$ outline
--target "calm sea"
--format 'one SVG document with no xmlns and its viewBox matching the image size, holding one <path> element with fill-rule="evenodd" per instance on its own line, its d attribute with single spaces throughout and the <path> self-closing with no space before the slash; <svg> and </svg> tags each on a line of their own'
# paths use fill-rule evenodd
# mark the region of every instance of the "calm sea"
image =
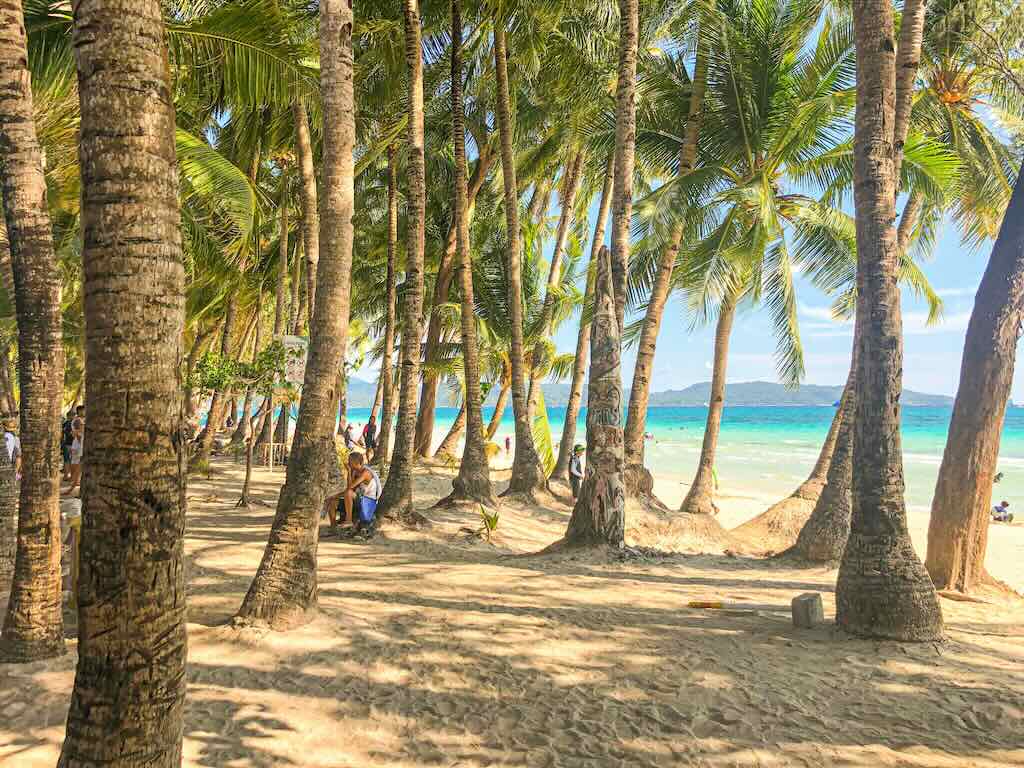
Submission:
<svg viewBox="0 0 1024 768">
<path fill-rule="evenodd" d="M 717 461 L 718 481 L 732 492 L 747 490 L 781 496 L 788 494 L 811 470 L 836 410 L 832 407 L 725 407 Z M 648 466 L 659 478 L 689 482 L 697 466 L 707 409 L 703 407 L 654 407 L 649 410 L 647 429 L 655 439 L 648 441 L 646 452 Z M 903 408 L 903 445 L 908 505 L 921 510 L 928 509 L 945 445 L 951 408 Z M 1024 408 L 1011 408 L 1007 410 L 998 468 L 1004 475 L 994 494 L 1024 505 Z M 455 408 L 439 408 L 437 419 L 438 440 L 458 415 Z M 548 408 L 552 431 L 557 441 L 564 422 L 565 408 Z M 502 445 L 506 435 L 513 435 L 511 407 L 506 412 L 496 439 Z M 361 426 L 369 416 L 369 409 L 351 409 L 349 419 Z M 578 421 L 579 442 L 585 441 L 584 414 Z M 484 409 L 485 421 L 490 417 L 490 409 Z"/>
</svg>

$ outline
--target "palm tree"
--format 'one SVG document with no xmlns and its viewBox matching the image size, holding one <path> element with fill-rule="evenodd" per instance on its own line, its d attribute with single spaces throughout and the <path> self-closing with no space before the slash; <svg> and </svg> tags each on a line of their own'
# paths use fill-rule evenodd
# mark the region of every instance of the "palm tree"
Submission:
<svg viewBox="0 0 1024 768">
<path fill-rule="evenodd" d="M 78 610 L 79 656 L 60 765 L 116 764 L 130 754 L 135 762 L 168 767 L 181 764 L 186 652 L 184 561 L 185 485 L 180 358 L 184 316 L 184 281 L 175 144 L 175 124 L 161 4 L 155 1 L 100 0 L 75 4 L 74 43 L 81 107 L 82 240 L 87 324 L 88 442 L 82 486 L 83 512 Z M 140 677 L 138 660 L 150 659 Z"/>
<path fill-rule="evenodd" d="M 396 314 L 397 295 L 396 280 L 396 268 L 398 245 L 398 199 L 396 157 L 397 152 L 394 145 L 388 145 L 387 152 L 387 259 L 385 325 L 384 341 L 380 374 L 382 397 L 381 418 L 379 428 L 378 446 L 374 459 L 377 464 L 382 467 L 388 462 L 390 451 L 391 427 L 394 409 L 393 361 L 397 319 Z"/>
<path fill-rule="evenodd" d="M 420 376 L 420 347 L 424 286 L 425 214 L 426 199 L 424 146 L 423 69 L 419 7 L 418 0 L 404 0 L 405 53 L 408 71 L 408 210 L 405 299 L 403 308 L 402 365 L 395 443 L 388 475 L 379 503 L 380 514 L 391 514 L 397 517 L 409 516 L 413 513 L 412 472 L 417 407 L 416 392 Z"/>
<path fill-rule="evenodd" d="M 316 296 L 302 399 L 285 482 L 263 559 L 238 614 L 240 618 L 284 630 L 306 620 L 317 599 L 316 560 L 319 521 L 329 460 L 334 460 L 334 428 L 339 366 L 345 357 L 349 324 L 350 276 L 352 266 L 355 109 L 353 85 L 352 8 L 346 0 L 323 0 L 320 4 L 321 92 L 324 111 L 322 188 L 323 194 L 320 222 L 321 255 L 317 271 Z"/>
<path fill-rule="evenodd" d="M 0 657 L 10 661 L 31 661 L 64 654 L 61 587 L 61 531 L 59 507 L 59 466 L 57 452 L 64 377 L 64 353 L 61 320 L 61 281 L 53 246 L 42 155 L 35 128 L 25 28 L 20 0 L 5 0 L 0 3 L 0 119 L 0 187 L 10 247 L 18 325 L 18 363 L 23 461 L 18 514 L 17 551 L 9 602 L 0 637 Z"/>
<path fill-rule="evenodd" d="M 520 231 L 515 161 L 513 153 L 513 131 L 509 88 L 506 34 L 503 19 L 494 19 L 494 51 L 497 97 L 496 109 L 501 151 L 501 163 L 505 197 L 504 202 L 506 221 L 509 320 L 511 327 L 511 342 L 512 396 L 515 421 L 515 453 L 510 483 L 505 495 L 519 494 L 533 498 L 538 492 L 547 490 L 547 477 L 541 464 L 533 438 L 529 418 L 526 385 L 522 284 L 520 253 Z"/>
<path fill-rule="evenodd" d="M 306 107 L 300 95 L 293 104 L 293 114 L 295 125 L 295 144 L 297 163 L 301 180 L 301 193 L 303 252 L 305 260 L 306 294 L 308 317 L 304 319 L 311 325 L 315 302 L 316 271 L 319 260 L 319 237 L 318 198 L 312 145 L 309 129 L 309 121 Z"/>
<path fill-rule="evenodd" d="M 462 304 L 461 319 L 462 349 L 465 389 L 463 404 L 467 431 L 462 459 L 449 501 L 470 500 L 494 507 L 496 502 L 490 480 L 488 459 L 485 451 L 484 432 L 481 405 L 480 367 L 473 284 L 473 278 L 466 209 L 468 193 L 466 188 L 467 164 L 466 160 L 463 91 L 462 37 L 463 29 L 461 0 L 451 0 L 451 84 L 452 136 L 455 160 L 453 226 L 456 231 L 459 283 Z"/>
<path fill-rule="evenodd" d="M 636 73 L 639 36 L 639 0 L 620 0 L 619 60 L 617 73 L 615 155 L 612 211 L 612 250 L 602 249 L 598 257 L 595 280 L 587 425 L 588 454 L 585 477 L 563 541 L 568 546 L 605 545 L 617 548 L 623 546 L 625 522 L 624 509 L 625 500 L 622 416 L 621 335 L 625 311 L 627 271 L 629 256 L 636 132 Z"/>
<path fill-rule="evenodd" d="M 858 315 L 862 323 L 857 376 L 857 408 L 854 421 L 851 530 L 841 563 L 836 587 L 837 623 L 850 634 L 905 640 L 934 640 L 942 637 L 942 616 L 934 586 L 912 547 L 907 529 L 899 419 L 902 366 L 902 336 L 899 293 L 896 280 L 899 267 L 897 236 L 894 224 L 897 186 L 906 131 L 921 37 L 913 31 L 924 2 L 910 0 L 905 4 L 897 62 L 892 4 L 887 0 L 854 0 L 853 14 L 858 60 L 855 136 L 855 193 L 858 258 Z"/>
</svg>

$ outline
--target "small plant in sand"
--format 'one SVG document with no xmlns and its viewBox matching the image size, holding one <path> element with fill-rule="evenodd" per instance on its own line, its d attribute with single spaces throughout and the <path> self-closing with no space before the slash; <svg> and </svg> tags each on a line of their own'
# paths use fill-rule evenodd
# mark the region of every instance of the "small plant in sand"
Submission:
<svg viewBox="0 0 1024 768">
<path fill-rule="evenodd" d="M 499 511 L 488 512 L 485 507 L 481 504 L 479 511 L 481 518 L 483 524 L 479 532 L 484 538 L 487 543 L 491 543 L 492 534 L 497 531 L 499 520 Z"/>
</svg>

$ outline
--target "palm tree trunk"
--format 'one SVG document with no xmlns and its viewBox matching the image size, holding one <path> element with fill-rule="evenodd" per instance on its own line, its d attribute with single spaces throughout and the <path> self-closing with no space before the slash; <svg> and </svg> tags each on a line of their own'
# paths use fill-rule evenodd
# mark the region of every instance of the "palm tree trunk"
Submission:
<svg viewBox="0 0 1024 768">
<path fill-rule="evenodd" d="M 622 410 L 621 345 L 630 244 L 629 227 L 631 214 L 636 125 L 636 74 L 639 32 L 639 0 L 619 0 L 620 22 L 616 110 L 615 176 L 613 189 L 612 252 L 604 248 L 599 252 L 595 281 L 594 318 L 591 331 L 591 354 L 587 425 L 588 453 L 584 480 L 563 541 L 569 545 L 605 545 L 617 548 L 624 545 L 625 500 Z"/>
<path fill-rule="evenodd" d="M 10 595 L 11 583 L 15 571 L 18 527 L 18 488 L 15 469 L 5 452 L 0 451 L 0 594 Z"/>
<path fill-rule="evenodd" d="M 467 400 L 464 398 L 460 406 L 459 412 L 448 433 L 446 434 L 434 455 L 434 458 L 453 457 L 459 441 L 466 431 L 467 419 Z"/>
<path fill-rule="evenodd" d="M 566 170 L 560 197 L 561 208 L 554 249 L 551 259 L 547 284 L 540 322 L 540 338 L 545 338 L 549 335 L 554 311 L 555 296 L 561 280 L 561 261 L 568 238 L 570 226 L 574 219 L 576 199 L 583 177 L 583 151 L 577 151 Z M 532 354 L 531 373 L 528 395 L 528 411 L 532 420 L 536 409 L 542 378 L 539 374 L 543 361 L 545 347 L 541 344 L 535 344 Z"/>
<path fill-rule="evenodd" d="M 592 242 L 586 287 L 579 325 L 577 344 L 569 395 L 557 459 L 551 479 L 568 480 L 569 461 L 575 444 L 577 424 L 582 401 L 582 392 L 589 359 L 591 324 L 585 319 L 588 305 L 592 304 L 597 255 L 604 242 L 607 221 L 611 206 L 614 175 L 614 153 L 608 160 Z"/>
<path fill-rule="evenodd" d="M 312 146 L 310 137 L 308 116 L 305 105 L 301 98 L 297 98 L 292 106 L 293 117 L 296 133 L 296 149 L 298 164 L 301 176 L 301 190 L 303 253 L 305 258 L 306 302 L 309 315 L 304 319 L 311 327 L 316 287 L 316 272 L 319 259 L 319 227 L 318 198 Z"/>
<path fill-rule="evenodd" d="M 387 253 L 386 316 L 384 346 L 380 377 L 382 396 L 382 412 L 378 434 L 378 448 L 373 459 L 377 465 L 383 467 L 389 459 L 394 400 L 393 362 L 397 319 L 396 314 L 397 295 L 396 288 L 396 263 L 398 244 L 398 219 L 396 150 L 393 145 L 388 147 L 388 230 Z"/>
<path fill-rule="evenodd" d="M 278 341 L 289 329 L 288 302 L 289 231 L 290 227 L 287 199 L 287 192 L 282 184 L 282 198 L 280 202 L 279 227 L 279 259 L 275 301 L 274 336 Z M 264 428 L 265 435 L 261 436 L 260 442 L 283 444 L 287 442 L 290 407 L 287 403 L 282 403 L 275 429 L 272 410 Z"/>
<path fill-rule="evenodd" d="M 208 460 L 212 452 L 213 442 L 223 425 L 226 404 L 225 399 L 225 394 L 219 390 L 214 390 L 205 428 L 201 435 L 199 448 L 193 460 L 196 463 Z M 230 335 L 234 323 L 236 303 L 235 293 L 233 290 L 226 303 L 225 315 L 220 348 L 221 359 L 226 359 L 229 353 L 230 345 Z"/>
<path fill-rule="evenodd" d="M 42 155 L 35 131 L 30 74 L 27 68 L 27 43 L 20 0 L 0 0 L 0 189 L 9 237 L 18 333 L 18 370 L 23 461 L 15 567 L 7 611 L 0 637 L 0 660 L 28 662 L 64 654 L 61 596 L 61 546 L 59 502 L 59 441 L 65 365 L 61 316 L 61 278 L 53 247 Z"/>
<path fill-rule="evenodd" d="M 733 290 L 724 297 L 721 302 L 715 336 L 713 370 L 707 418 L 699 464 L 695 478 L 680 508 L 681 513 L 713 515 L 718 513 L 714 500 L 715 483 L 714 476 L 714 466 L 721 423 L 724 407 L 729 343 L 738 299 L 737 292 Z"/>
<path fill-rule="evenodd" d="M 1005 413 L 1013 379 L 1024 304 L 1024 168 L 1019 175 L 986 271 L 980 283 L 966 336 L 958 390 L 933 502 L 929 529 L 926 567 L 936 587 L 966 592 L 989 579 L 985 564 L 992 491 Z"/>
<path fill-rule="evenodd" d="M 404 347 L 394 450 L 388 475 L 378 506 L 380 514 L 402 518 L 413 514 L 412 468 L 415 459 L 414 446 L 417 406 L 416 397 L 420 374 L 420 348 L 424 287 L 425 213 L 425 186 L 423 76 L 419 0 L 404 0 L 405 53 L 408 70 L 409 128 L 408 136 L 409 152 L 408 178 L 406 282 L 408 286 L 403 309 L 403 328 L 402 343 Z"/>
<path fill-rule="evenodd" d="M 335 460 L 334 429 L 338 365 L 344 358 L 348 336 L 353 235 L 355 112 L 353 85 L 352 6 L 345 0 L 320 0 L 321 90 L 324 116 L 322 177 L 324 197 L 321 211 L 320 238 L 323 247 L 317 271 L 316 297 L 307 363 L 296 431 L 271 533 L 260 567 L 239 610 L 239 618 L 283 629 L 305 622 L 317 603 L 317 576 L 316 567 L 319 521 L 330 460 Z"/>
<path fill-rule="evenodd" d="M 232 444 L 237 444 L 242 442 L 253 443 L 254 439 L 250 423 L 250 418 L 254 395 L 252 386 L 246 388 L 241 415 L 232 438 Z M 255 364 L 262 347 L 262 305 L 263 299 L 262 288 L 258 292 L 254 314 L 254 333 L 251 362 Z M 239 359 L 244 353 L 244 347 L 239 353 Z M 251 455 L 246 459 L 251 462 Z"/>
<path fill-rule="evenodd" d="M 377 386 L 376 386 L 374 399 L 372 403 L 370 417 L 372 419 L 377 419 L 382 402 L 382 386 L 380 378 L 378 378 Z"/>
<path fill-rule="evenodd" d="M 900 429 L 900 398 L 902 386 L 902 328 L 898 285 L 899 251 L 894 223 L 900 149 L 904 136 L 894 135 L 894 126 L 906 105 L 895 105 L 898 90 L 892 3 L 887 0 L 855 0 L 854 23 L 858 61 L 857 104 L 854 147 L 855 197 L 858 256 L 858 315 L 863 323 L 857 369 L 857 407 L 854 425 L 851 531 L 840 567 L 836 590 L 837 624 L 850 634 L 904 640 L 934 640 L 942 637 L 942 615 L 933 584 L 913 549 L 907 529 Z M 901 61 L 916 60 L 917 51 L 900 51 Z M 913 13 L 904 13 L 904 25 L 913 23 Z"/>
<path fill-rule="evenodd" d="M 302 278 L 302 257 L 301 250 L 297 246 L 292 260 L 290 282 L 291 295 L 289 306 L 289 334 L 300 335 L 302 320 L 301 294 Z"/>
<path fill-rule="evenodd" d="M 683 235 L 683 225 L 680 221 L 673 227 L 669 245 L 661 255 L 643 323 L 637 351 L 624 436 L 627 493 L 640 496 L 651 496 L 653 492 L 653 477 L 644 465 L 646 422 L 655 352 L 662 319 L 671 286 L 671 280 Z M 696 57 L 693 84 L 683 145 L 680 151 L 680 179 L 692 172 L 696 163 L 698 145 L 703 116 L 703 107 L 707 69 L 707 56 L 699 49 L 700 41 L 698 31 L 698 52 Z"/>
<path fill-rule="evenodd" d="M 184 392 L 185 412 L 186 418 L 191 419 L 195 412 L 196 406 L 191 381 L 196 364 L 202 354 L 207 342 L 215 330 L 215 325 L 197 334 L 187 357 L 185 377 L 186 386 Z"/>
<path fill-rule="evenodd" d="M 486 437 L 487 441 L 492 441 L 498 430 L 506 409 L 511 387 L 510 381 L 508 384 L 503 378 L 500 388 L 494 411 L 486 429 Z"/>
<path fill-rule="evenodd" d="M 81 108 L 80 156 L 88 427 L 82 484 L 83 511 L 78 592 L 78 661 L 59 766 L 66 768 L 90 765 L 130 765 L 172 768 L 181 766 L 187 654 L 183 535 L 185 530 L 186 490 L 181 371 L 185 273 L 181 243 L 174 115 L 161 4 L 155 0 L 84 0 L 75 3 L 73 40 Z"/>
<path fill-rule="evenodd" d="M 425 371 L 422 381 L 417 419 L 415 442 L 416 456 L 430 457 L 436 413 L 436 403 L 439 380 L 435 371 Z M 453 217 L 439 265 L 431 307 L 437 308 L 448 301 L 452 282 L 458 269 L 456 256 L 457 228 Z M 482 149 L 470 183 L 464 216 L 470 221 L 475 200 L 495 159 L 486 145 Z M 441 317 L 435 312 L 430 312 L 427 335 L 424 351 L 424 361 L 431 361 L 435 359 L 441 339 Z"/>
<path fill-rule="evenodd" d="M 504 202 L 508 243 L 509 315 L 511 330 L 512 397 L 515 420 L 515 453 L 510 484 L 505 494 L 522 494 L 532 498 L 538 491 L 547 491 L 547 480 L 533 440 L 528 410 L 524 353 L 524 328 L 518 199 L 514 156 L 507 62 L 506 36 L 502 22 L 498 21 L 494 29 L 494 50 L 497 90 L 497 109 L 504 188 Z"/>
<path fill-rule="evenodd" d="M 467 500 L 493 507 L 497 506 L 489 474 L 489 464 L 485 448 L 480 377 L 480 367 L 468 220 L 467 161 L 465 143 L 465 107 L 463 99 L 462 25 L 461 0 L 451 0 L 451 29 L 452 33 L 451 78 L 452 130 L 455 166 L 453 205 L 453 225 L 456 229 L 458 282 L 461 292 L 461 334 L 465 390 L 462 409 L 466 418 L 466 437 L 459 472 L 454 481 L 450 501 Z"/>
</svg>

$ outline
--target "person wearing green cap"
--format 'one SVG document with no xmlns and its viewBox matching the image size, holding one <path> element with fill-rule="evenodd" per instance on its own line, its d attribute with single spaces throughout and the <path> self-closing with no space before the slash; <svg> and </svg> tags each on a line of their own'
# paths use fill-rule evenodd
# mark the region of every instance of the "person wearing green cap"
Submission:
<svg viewBox="0 0 1024 768">
<path fill-rule="evenodd" d="M 570 459 L 569 467 L 570 483 L 574 500 L 577 498 L 582 484 L 584 474 L 582 461 L 582 457 L 585 451 L 585 446 L 581 444 L 576 444 L 573 450 L 573 453 Z"/>
</svg>

